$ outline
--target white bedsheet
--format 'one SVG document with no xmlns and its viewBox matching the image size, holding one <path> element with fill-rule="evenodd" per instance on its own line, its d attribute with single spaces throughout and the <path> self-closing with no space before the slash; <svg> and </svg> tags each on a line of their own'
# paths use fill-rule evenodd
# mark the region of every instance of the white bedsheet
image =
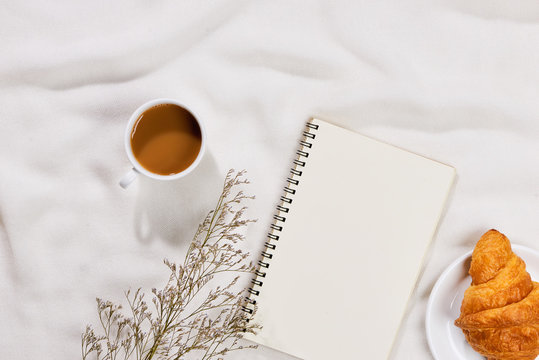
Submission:
<svg viewBox="0 0 539 360">
<path fill-rule="evenodd" d="M 539 3 L 534 0 L 337 1 L 177 0 L 58 1 L 3 0 L 0 18 L 0 359 L 80 359 L 80 334 L 87 323 L 96 321 L 95 296 L 121 300 L 125 288 L 160 286 L 168 275 L 161 258 L 181 259 L 198 223 L 218 196 L 227 168 L 247 169 L 256 198 L 250 213 L 260 221 L 248 230 L 249 246 L 255 254 L 260 247 L 304 122 L 312 115 L 452 165 L 459 175 L 393 355 L 397 359 L 431 359 L 423 326 L 427 297 L 437 277 L 454 258 L 471 249 L 483 231 L 495 226 L 514 242 L 539 249 Z M 173 97 L 199 112 L 208 132 L 208 153 L 198 170 L 183 180 L 163 184 L 141 178 L 125 192 L 116 183 L 129 166 L 122 144 L 125 124 L 135 107 L 155 97 Z M 284 355 L 262 349 L 230 355 L 230 359 L 290 359 Z M 335 344 L 335 360 L 340 356 Z"/>
</svg>

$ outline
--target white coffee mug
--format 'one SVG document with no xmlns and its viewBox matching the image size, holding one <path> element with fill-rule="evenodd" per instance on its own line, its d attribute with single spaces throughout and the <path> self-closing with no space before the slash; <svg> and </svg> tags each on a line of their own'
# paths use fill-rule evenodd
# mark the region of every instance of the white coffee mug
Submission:
<svg viewBox="0 0 539 360">
<path fill-rule="evenodd" d="M 132 169 L 122 177 L 119 183 L 122 188 L 127 188 L 136 178 L 138 174 L 142 174 L 151 178 L 159 180 L 173 180 L 178 179 L 188 174 L 195 169 L 202 159 L 205 149 L 205 142 L 206 134 L 202 123 L 197 115 L 193 111 L 174 99 L 161 98 L 150 101 L 142 105 L 131 115 L 125 132 L 124 141 L 125 149 L 128 157 L 132 165 Z M 131 135 L 134 127 L 141 114 L 150 108 L 162 104 L 171 104 L 176 105 L 190 112 L 196 120 L 201 132 L 201 144 L 199 152 L 195 160 L 184 170 L 178 173 L 167 175 L 163 175 L 150 172 L 141 165 L 134 156 L 131 144 Z"/>
</svg>

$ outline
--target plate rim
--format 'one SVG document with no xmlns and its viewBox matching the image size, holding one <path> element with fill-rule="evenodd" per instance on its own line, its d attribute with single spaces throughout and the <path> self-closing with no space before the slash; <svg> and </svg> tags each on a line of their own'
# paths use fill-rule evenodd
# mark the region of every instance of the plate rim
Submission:
<svg viewBox="0 0 539 360">
<path fill-rule="evenodd" d="M 447 277 L 453 270 L 470 256 L 472 255 L 473 249 L 461 255 L 447 266 L 438 278 L 430 293 L 425 314 L 425 329 L 428 345 L 432 355 L 437 360 L 441 360 L 433 344 L 431 334 L 431 327 L 432 321 L 430 321 L 433 305 L 434 307 L 434 296 L 442 285 Z M 535 255 L 539 259 L 539 251 L 520 244 L 511 244 L 512 250 L 521 250 L 525 252 L 527 251 Z"/>
</svg>

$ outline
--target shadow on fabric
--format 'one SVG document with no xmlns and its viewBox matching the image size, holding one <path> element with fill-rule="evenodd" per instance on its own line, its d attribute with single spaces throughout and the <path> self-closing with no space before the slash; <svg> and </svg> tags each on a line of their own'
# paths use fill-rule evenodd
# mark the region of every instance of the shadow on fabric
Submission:
<svg viewBox="0 0 539 360">
<path fill-rule="evenodd" d="M 139 192 L 135 207 L 135 233 L 138 240 L 143 243 L 149 243 L 157 240 L 161 240 L 173 245 L 190 243 L 199 225 L 203 220 L 208 212 L 213 208 L 222 188 L 222 177 L 218 171 L 215 160 L 211 153 L 207 151 L 197 168 L 191 173 L 180 179 L 171 181 L 163 181 L 151 179 L 144 176 L 140 176 Z"/>
</svg>

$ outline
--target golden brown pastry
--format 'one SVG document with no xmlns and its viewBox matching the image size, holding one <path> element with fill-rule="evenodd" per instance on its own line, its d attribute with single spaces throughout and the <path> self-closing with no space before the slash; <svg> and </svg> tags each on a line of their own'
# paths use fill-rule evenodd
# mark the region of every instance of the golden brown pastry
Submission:
<svg viewBox="0 0 539 360">
<path fill-rule="evenodd" d="M 539 283 L 532 281 L 526 269 L 524 261 L 513 252 L 509 241 L 505 236 L 496 230 L 489 230 L 481 238 L 476 245 L 472 255 L 471 265 L 469 270 L 472 280 L 470 287 L 465 291 L 459 318 L 455 321 L 455 325 L 461 328 L 469 344 L 478 352 L 490 360 L 520 360 L 535 359 L 539 353 Z"/>
</svg>

